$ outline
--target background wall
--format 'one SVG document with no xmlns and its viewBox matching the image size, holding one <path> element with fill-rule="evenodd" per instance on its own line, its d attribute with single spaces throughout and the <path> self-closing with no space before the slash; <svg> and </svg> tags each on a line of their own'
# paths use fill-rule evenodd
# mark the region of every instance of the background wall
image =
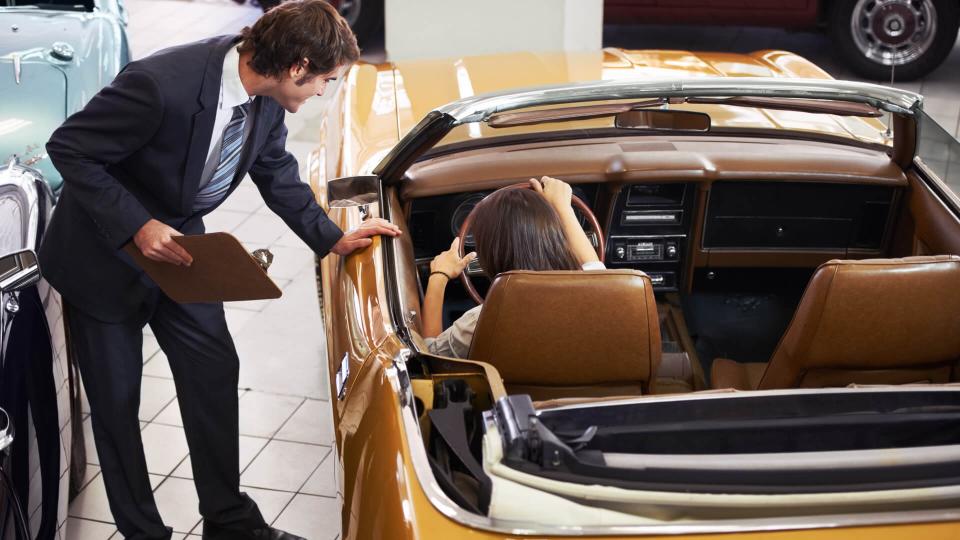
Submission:
<svg viewBox="0 0 960 540">
<path fill-rule="evenodd" d="M 603 4 L 602 0 L 390 0 L 385 3 L 385 50 L 388 60 L 440 57 L 454 57 L 517 51 L 595 51 L 601 49 Z"/>
</svg>

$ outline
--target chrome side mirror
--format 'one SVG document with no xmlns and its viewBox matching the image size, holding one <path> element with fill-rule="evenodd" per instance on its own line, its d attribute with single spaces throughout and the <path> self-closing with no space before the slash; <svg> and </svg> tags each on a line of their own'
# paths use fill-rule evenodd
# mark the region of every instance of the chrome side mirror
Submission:
<svg viewBox="0 0 960 540">
<path fill-rule="evenodd" d="M 8 254 L 0 258 L 0 291 L 7 293 L 18 291 L 38 282 L 41 276 L 36 254 L 30 249 Z"/>
<path fill-rule="evenodd" d="M 354 177 L 347 177 L 331 180 L 327 185 L 327 192 L 330 208 L 341 208 L 366 205 L 377 202 L 378 196 L 379 180 L 377 176 L 358 176 Z"/>
</svg>

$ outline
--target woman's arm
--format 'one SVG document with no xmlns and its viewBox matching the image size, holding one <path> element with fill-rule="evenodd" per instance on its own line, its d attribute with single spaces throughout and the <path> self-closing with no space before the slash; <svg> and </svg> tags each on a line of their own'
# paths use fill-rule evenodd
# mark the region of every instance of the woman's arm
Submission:
<svg viewBox="0 0 960 540">
<path fill-rule="evenodd" d="M 473 251 L 460 258 L 458 254 L 459 244 L 459 238 L 455 238 L 452 243 L 450 249 L 441 253 L 433 259 L 430 265 L 431 274 L 429 278 L 423 304 L 423 337 L 430 338 L 438 336 L 442 331 L 442 311 L 445 288 L 448 281 L 456 278 L 477 255 Z"/>
<path fill-rule="evenodd" d="M 571 250 L 581 265 L 592 262 L 600 262 L 596 250 L 584 232 L 571 205 L 572 189 L 566 182 L 545 175 L 539 181 L 535 179 L 530 180 L 531 185 L 535 190 L 543 195 L 559 215 L 563 231 L 569 242 Z"/>
</svg>

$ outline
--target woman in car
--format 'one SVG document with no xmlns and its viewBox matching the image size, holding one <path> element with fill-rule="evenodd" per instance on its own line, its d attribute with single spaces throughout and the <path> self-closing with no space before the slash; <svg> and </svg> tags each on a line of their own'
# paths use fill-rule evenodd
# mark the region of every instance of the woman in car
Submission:
<svg viewBox="0 0 960 540">
<path fill-rule="evenodd" d="M 442 330 L 442 307 L 447 282 L 458 277 L 470 262 L 479 255 L 480 263 L 486 275 L 492 280 L 500 273 L 515 270 L 547 271 L 552 270 L 596 270 L 605 268 L 582 228 L 571 206 L 572 189 L 566 182 L 545 176 L 540 180 L 530 179 L 532 190 L 518 189 L 496 191 L 476 206 L 470 230 L 478 252 L 459 257 L 459 239 L 455 238 L 450 248 L 433 259 L 423 306 L 423 334 L 429 351 L 434 354 L 459 358 L 467 358 L 482 305 L 469 309 L 446 330 Z"/>
</svg>

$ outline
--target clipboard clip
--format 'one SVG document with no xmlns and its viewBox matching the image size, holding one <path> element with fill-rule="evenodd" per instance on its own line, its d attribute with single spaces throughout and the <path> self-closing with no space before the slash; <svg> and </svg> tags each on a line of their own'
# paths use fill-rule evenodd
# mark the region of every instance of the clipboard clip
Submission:
<svg viewBox="0 0 960 540">
<path fill-rule="evenodd" d="M 260 266 L 264 272 L 267 272 L 274 259 L 274 255 L 267 249 L 257 249 L 252 252 L 251 255 L 254 259 Z"/>
</svg>

